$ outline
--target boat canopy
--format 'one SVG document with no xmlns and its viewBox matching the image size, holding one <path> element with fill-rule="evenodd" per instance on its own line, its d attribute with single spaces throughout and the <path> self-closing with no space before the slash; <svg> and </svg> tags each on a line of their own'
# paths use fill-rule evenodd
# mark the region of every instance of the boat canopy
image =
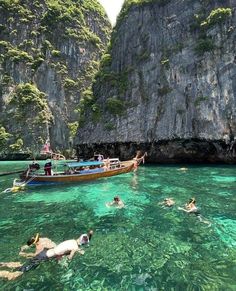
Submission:
<svg viewBox="0 0 236 291">
<path fill-rule="evenodd" d="M 70 167 L 68 168 L 82 167 L 93 166 L 97 166 L 104 165 L 104 162 L 96 161 L 89 161 L 85 162 L 73 162 L 67 163 L 64 165 Z"/>
</svg>

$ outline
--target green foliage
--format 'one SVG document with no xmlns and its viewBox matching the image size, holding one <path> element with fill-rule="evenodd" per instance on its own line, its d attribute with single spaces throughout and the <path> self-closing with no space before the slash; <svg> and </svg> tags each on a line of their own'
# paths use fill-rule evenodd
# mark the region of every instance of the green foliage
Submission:
<svg viewBox="0 0 236 291">
<path fill-rule="evenodd" d="M 53 27 L 59 22 L 61 13 L 61 9 L 60 5 L 57 4 L 59 3 L 53 2 L 49 7 L 47 11 L 45 13 L 42 18 L 41 23 L 44 26 L 51 27 L 51 28 Z"/>
<path fill-rule="evenodd" d="M 36 37 L 39 33 L 36 31 L 31 31 L 31 36 Z"/>
<path fill-rule="evenodd" d="M 128 14 L 131 7 L 135 6 L 139 6 L 146 5 L 152 3 L 156 3 L 160 5 L 160 6 L 168 4 L 171 1 L 169 0 L 125 0 L 120 13 L 118 16 L 117 21 L 117 25 L 115 26 L 118 26 L 127 15 Z"/>
<path fill-rule="evenodd" d="M 3 75 L 1 83 L 3 85 L 7 85 L 12 81 L 12 77 L 10 75 L 6 74 L 4 75 Z"/>
<path fill-rule="evenodd" d="M 43 43 L 43 48 L 46 49 L 52 50 L 53 48 L 53 46 L 49 40 L 45 40 Z"/>
<path fill-rule="evenodd" d="M 32 65 L 31 66 L 32 69 L 35 70 L 44 62 L 44 58 L 43 58 L 40 56 L 36 56 L 33 61 Z"/>
<path fill-rule="evenodd" d="M 42 144 L 42 140 L 46 140 L 46 129 L 48 125 L 52 120 L 52 114 L 49 108 L 47 103 L 46 96 L 43 92 L 40 92 L 34 84 L 26 83 L 22 83 L 17 85 L 13 93 L 9 97 L 9 102 L 6 106 L 6 118 L 14 120 L 14 124 L 10 124 L 11 128 L 11 133 L 13 136 L 8 143 L 13 143 L 9 146 L 9 150 L 16 152 L 20 150 L 25 150 L 25 143 L 23 143 L 25 135 L 31 138 L 27 140 L 27 145 L 34 151 L 41 149 Z"/>
<path fill-rule="evenodd" d="M 208 17 L 203 21 L 201 22 L 201 26 L 205 26 L 209 27 L 223 22 L 228 18 L 232 16 L 232 9 L 230 8 L 218 8 L 213 10 L 212 10 Z"/>
<path fill-rule="evenodd" d="M 59 50 L 52 50 L 51 53 L 53 57 L 60 57 L 61 53 Z"/>
<path fill-rule="evenodd" d="M 103 55 L 101 59 L 100 66 L 101 68 L 106 69 L 104 68 L 109 68 L 111 64 L 112 59 L 110 54 L 107 53 Z"/>
<path fill-rule="evenodd" d="M 13 152 L 18 152 L 22 150 L 23 148 L 24 143 L 22 139 L 18 138 L 14 144 L 9 145 L 10 150 Z"/>
<path fill-rule="evenodd" d="M 27 52 L 26 52 L 19 49 L 15 47 L 16 48 L 9 48 L 6 54 L 5 53 L 5 58 L 8 59 L 10 59 L 12 62 L 33 61 L 32 55 L 31 57 Z"/>
<path fill-rule="evenodd" d="M 6 48 L 11 46 L 10 42 L 5 41 L 1 40 L 0 42 L 0 46 L 1 46 L 5 48 Z"/>
<path fill-rule="evenodd" d="M 206 52 L 212 51 L 215 47 L 214 42 L 213 43 L 212 39 L 208 38 L 200 38 L 200 40 L 199 38 L 195 47 L 195 50 L 198 55 L 202 55 Z"/>
<path fill-rule="evenodd" d="M 80 34 L 78 30 L 77 29 L 68 27 L 67 29 L 66 27 L 65 34 L 67 35 L 71 38 L 78 39 L 80 38 Z"/>
<path fill-rule="evenodd" d="M 100 15 L 100 16 L 105 17 L 106 17 L 106 14 L 104 9 L 102 5 L 101 6 L 97 0 L 85 0 L 87 1 L 83 1 L 83 7 L 86 12 L 93 12 Z"/>
<path fill-rule="evenodd" d="M 191 25 L 191 29 L 200 29 L 201 33 L 201 35 L 197 42 L 196 47 L 195 45 L 195 50 L 198 55 L 202 55 L 206 52 L 212 51 L 216 48 L 212 39 L 208 37 L 207 39 L 206 34 L 206 30 L 214 25 L 219 24 L 223 22 L 228 18 L 232 16 L 232 9 L 230 8 L 217 8 L 213 10 L 212 10 L 208 16 L 204 19 L 204 17 L 203 13 L 194 15 L 194 20 L 192 24 Z"/>
<path fill-rule="evenodd" d="M 101 118 L 102 117 L 102 113 L 100 107 L 99 108 L 98 104 L 95 103 L 91 105 L 92 115 L 92 119 L 94 122 L 98 122 Z"/>
<path fill-rule="evenodd" d="M 111 97 L 106 100 L 106 102 L 105 109 L 110 113 L 114 115 L 121 115 L 123 114 L 125 110 L 125 106 L 124 102 L 116 97 Z"/>
<path fill-rule="evenodd" d="M 167 58 L 165 58 L 161 60 L 161 65 L 166 66 L 168 69 L 169 67 L 169 59 Z"/>
<path fill-rule="evenodd" d="M 105 18 L 107 18 L 104 10 L 97 0 L 84 0 L 80 1 L 70 0 L 22 1 L 20 0 L 0 0 L 0 6 L 6 13 L 7 25 L 0 25 L 0 32 L 3 37 L 0 41 L 0 58 L 3 65 L 3 71 L 0 80 L 1 90 L 5 90 L 6 85 L 11 86 L 10 93 L 6 102 L 6 112 L 3 112 L 7 117 L 15 120 L 14 126 L 12 126 L 11 131 L 14 135 L 15 140 L 10 142 L 15 143 L 16 138 L 24 136 L 26 133 L 32 136 L 32 143 L 38 142 L 38 137 L 42 137 L 46 132 L 46 127 L 52 120 L 52 115 L 47 103 L 46 95 L 38 90 L 35 85 L 31 84 L 37 69 L 43 63 L 59 75 L 63 85 L 66 90 L 66 95 L 71 94 L 74 101 L 82 99 L 79 105 L 79 114 L 80 122 L 77 126 L 81 126 L 84 116 L 85 109 L 90 108 L 92 112 L 92 120 L 98 120 L 101 115 L 99 108 L 95 101 L 91 87 L 94 76 L 100 66 L 98 60 L 101 50 L 106 45 L 101 40 L 99 36 L 102 31 L 101 26 L 104 25 L 107 34 L 104 38 L 105 42 L 110 32 L 110 28 Z M 72 80 L 68 72 L 69 66 L 67 59 L 70 56 L 61 53 L 58 49 L 64 43 L 66 35 L 73 35 L 79 43 L 78 49 L 83 54 L 91 52 L 90 56 L 84 60 L 75 72 L 73 72 L 74 80 Z M 25 62 L 24 70 L 27 72 L 28 83 L 24 84 L 17 84 L 5 74 L 5 68 L 14 66 L 13 62 L 21 62 Z M 11 42 L 8 42 L 10 34 L 15 34 L 17 28 L 18 32 L 21 25 L 26 34 L 24 39 L 18 38 L 14 40 L 10 38 Z M 74 134 L 76 123 L 70 121 L 70 111 L 69 114 L 69 125 L 72 135 Z M 99 24 L 96 28 L 92 25 L 91 18 Z M 37 17 L 37 21 L 33 22 L 34 17 Z M 92 46 L 99 47 L 100 49 L 96 49 Z"/>
<path fill-rule="evenodd" d="M 26 18 L 22 18 L 19 20 L 23 23 L 27 23 L 31 21 L 30 20 Z"/>
<path fill-rule="evenodd" d="M 81 28 L 79 39 L 85 41 L 90 41 L 93 45 L 98 46 L 101 42 L 100 38 L 88 28 L 86 27 L 82 27 L 82 30 Z"/>
<path fill-rule="evenodd" d="M 120 95 L 124 94 L 126 91 L 128 87 L 128 75 L 129 71 L 128 69 L 119 73 L 114 73 L 116 72 L 110 71 L 107 67 L 105 68 L 101 68 L 101 69 L 96 76 L 96 79 L 100 81 L 101 82 L 106 82 L 110 84 L 110 86 L 111 86 L 117 89 L 117 93 Z"/>
<path fill-rule="evenodd" d="M 74 88 L 77 84 L 75 81 L 69 78 L 66 78 L 64 81 L 64 87 L 67 88 Z"/>
<path fill-rule="evenodd" d="M 5 128 L 4 127 L 0 125 L 0 151 L 1 153 L 4 149 L 4 148 L 6 145 L 11 136 L 11 134 L 7 133 Z"/>
<path fill-rule="evenodd" d="M 84 106 L 86 107 L 91 106 L 94 102 L 95 98 L 93 94 L 93 91 L 91 89 L 88 89 L 84 90 L 81 94 L 81 101 L 82 101 Z"/>
<path fill-rule="evenodd" d="M 77 130 L 79 126 L 79 122 L 77 121 L 69 123 L 68 122 L 69 134 L 70 132 L 70 137 L 74 138 L 76 136 Z"/>
<path fill-rule="evenodd" d="M 27 115 L 32 114 L 33 111 L 34 113 L 34 118 L 33 122 L 38 124 L 43 123 L 49 122 L 51 119 L 51 113 L 49 112 L 45 94 L 44 93 L 39 91 L 33 84 L 26 83 L 24 84 L 20 84 L 17 86 L 12 98 L 9 104 L 15 107 L 16 108 L 15 113 L 15 117 L 21 120 L 22 118 L 26 118 Z"/>
</svg>

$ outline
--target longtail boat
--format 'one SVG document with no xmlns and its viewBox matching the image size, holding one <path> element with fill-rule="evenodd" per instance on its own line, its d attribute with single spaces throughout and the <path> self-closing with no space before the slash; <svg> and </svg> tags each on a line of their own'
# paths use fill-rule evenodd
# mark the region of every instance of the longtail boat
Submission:
<svg viewBox="0 0 236 291">
<path fill-rule="evenodd" d="M 44 169 L 44 174 L 41 170 L 41 173 L 39 165 L 34 163 L 28 166 L 27 170 L 20 175 L 21 180 L 15 182 L 16 187 L 22 183 L 26 185 L 47 185 L 52 184 L 73 183 L 86 181 L 93 180 L 101 178 L 109 177 L 122 174 L 137 170 L 138 166 L 142 159 L 135 159 L 127 161 L 119 161 L 119 159 L 106 159 L 108 160 L 98 161 L 72 162 L 68 162 L 64 164 L 64 171 L 58 172 L 53 173 L 51 167 L 52 167 L 51 163 L 45 164 Z"/>
</svg>

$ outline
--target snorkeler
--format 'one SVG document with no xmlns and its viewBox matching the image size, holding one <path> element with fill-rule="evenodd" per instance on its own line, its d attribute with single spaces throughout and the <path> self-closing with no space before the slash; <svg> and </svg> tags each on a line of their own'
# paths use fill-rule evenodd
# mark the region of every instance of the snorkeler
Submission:
<svg viewBox="0 0 236 291">
<path fill-rule="evenodd" d="M 27 262 L 23 265 L 19 265 L 21 264 L 16 262 L 8 263 L 0 263 L 0 267 L 7 267 L 16 268 L 16 270 L 12 272 L 6 271 L 0 271 L 0 277 L 6 278 L 9 280 L 15 279 L 24 273 L 28 271 L 36 268 L 42 261 L 46 261 L 55 258 L 60 258 L 67 254 L 69 259 L 73 259 L 72 258 L 77 251 L 81 254 L 84 254 L 84 250 L 81 249 L 80 246 L 88 244 L 93 234 L 93 230 L 89 230 L 88 234 L 83 234 L 77 239 L 68 240 L 61 243 L 54 247 L 49 249 L 45 248 L 34 257 Z"/>
<path fill-rule="evenodd" d="M 110 202 L 106 203 L 106 206 L 109 207 L 113 206 L 119 208 L 123 208 L 125 206 L 123 201 L 121 200 L 119 196 L 115 196 L 112 202 Z"/>
<path fill-rule="evenodd" d="M 22 246 L 20 250 L 19 255 L 22 256 L 29 258 L 35 257 L 39 254 L 45 249 L 50 249 L 55 247 L 56 245 L 53 241 L 48 238 L 44 237 L 41 238 L 38 233 L 30 238 L 29 238 L 26 245 Z M 0 267 L 15 268 L 17 268 L 17 271 L 13 272 L 5 271 L 0 271 L 0 277 L 8 278 L 8 280 L 10 280 L 14 279 L 19 276 L 23 273 L 20 269 L 21 269 L 22 265 L 20 262 L 0 262 Z M 33 246 L 35 247 L 35 253 L 31 252 L 31 253 L 25 251 L 28 249 Z"/>
<path fill-rule="evenodd" d="M 36 234 L 36 235 L 32 237 L 28 240 L 26 245 L 22 246 L 20 251 L 19 254 L 20 255 L 28 258 L 31 257 L 35 256 L 41 252 L 42 250 L 46 248 L 47 249 L 54 248 L 56 245 L 53 241 L 48 238 L 44 237 L 40 237 L 39 233 Z M 35 248 L 36 248 L 34 253 L 28 253 L 24 251 L 28 249 L 33 246 L 35 246 Z"/>
</svg>

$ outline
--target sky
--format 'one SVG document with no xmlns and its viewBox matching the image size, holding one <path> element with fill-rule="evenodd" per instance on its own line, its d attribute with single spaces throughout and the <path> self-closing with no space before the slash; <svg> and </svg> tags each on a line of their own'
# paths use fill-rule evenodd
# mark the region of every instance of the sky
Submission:
<svg viewBox="0 0 236 291">
<path fill-rule="evenodd" d="M 115 24 L 117 15 L 118 15 L 121 9 L 122 5 L 124 1 L 125 0 L 99 0 L 99 1 L 103 6 L 104 7 L 109 18 L 113 26 Z"/>
</svg>

